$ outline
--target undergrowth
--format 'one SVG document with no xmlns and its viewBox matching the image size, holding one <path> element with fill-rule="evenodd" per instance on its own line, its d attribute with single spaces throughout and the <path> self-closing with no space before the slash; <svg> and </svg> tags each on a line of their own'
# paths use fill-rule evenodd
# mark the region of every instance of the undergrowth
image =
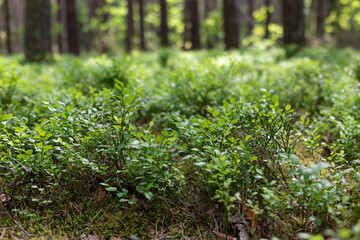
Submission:
<svg viewBox="0 0 360 240">
<path fill-rule="evenodd" d="M 1 58 L 0 86 L 0 198 L 0 225 L 7 237 L 15 236 L 28 237 L 46 236 L 55 238 L 88 236 L 129 238 L 131 234 L 146 239 L 165 237 L 211 239 L 220 234 L 227 234 L 235 237 L 244 232 L 254 239 L 288 239 L 332 237 L 336 239 L 355 239 L 360 234 L 357 223 L 360 212 L 359 179 L 360 125 L 358 65 L 359 54 L 353 50 L 306 49 L 289 59 L 284 51 L 279 48 L 258 44 L 249 49 L 225 54 L 218 52 L 171 52 L 167 48 L 158 53 L 117 58 L 104 56 L 92 58 L 60 57 L 57 62 L 44 65 L 23 65 L 18 58 Z"/>
</svg>

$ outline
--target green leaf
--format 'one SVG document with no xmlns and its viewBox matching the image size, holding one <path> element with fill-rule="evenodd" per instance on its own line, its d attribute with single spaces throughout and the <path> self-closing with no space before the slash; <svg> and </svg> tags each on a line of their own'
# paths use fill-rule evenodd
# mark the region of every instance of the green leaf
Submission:
<svg viewBox="0 0 360 240">
<path fill-rule="evenodd" d="M 37 129 L 38 132 L 40 136 L 44 137 L 46 133 L 45 131 L 41 129 Z"/>
<path fill-rule="evenodd" d="M 6 114 L 8 115 L 4 115 L 2 118 L 2 121 L 4 121 L 8 120 L 12 118 L 13 114 Z"/>
<path fill-rule="evenodd" d="M 142 86 L 141 84 L 136 90 L 137 93 L 140 93 L 141 92 L 143 87 Z"/>
<path fill-rule="evenodd" d="M 142 186 L 141 182 L 140 184 L 136 186 L 136 190 L 141 193 L 144 193 L 145 192 L 145 188 L 143 184 Z"/>
<path fill-rule="evenodd" d="M 66 108 L 67 112 L 69 112 L 74 109 L 74 105 L 73 105 L 71 106 L 70 106 Z"/>
<path fill-rule="evenodd" d="M 220 113 L 220 111 L 219 110 L 215 110 L 212 114 L 215 119 Z"/>
<path fill-rule="evenodd" d="M 287 104 L 289 105 L 286 105 L 285 110 L 288 111 L 291 109 L 291 105 Z"/>
<path fill-rule="evenodd" d="M 153 198 L 153 194 L 150 192 L 145 192 L 144 194 L 147 199 L 151 200 Z"/>
<path fill-rule="evenodd" d="M 245 138 L 245 142 L 246 142 L 252 138 L 252 137 L 253 136 L 249 135 Z"/>
<path fill-rule="evenodd" d="M 113 192 L 117 191 L 117 188 L 113 187 L 109 187 L 105 188 L 107 190 L 105 191 Z"/>
<path fill-rule="evenodd" d="M 117 197 L 122 198 L 125 194 L 126 193 L 120 192 L 118 194 L 117 192 Z"/>
<path fill-rule="evenodd" d="M 169 135 L 169 132 L 165 130 L 161 132 L 162 135 L 167 136 Z"/>
<path fill-rule="evenodd" d="M 153 184 L 152 182 L 150 183 L 146 186 L 146 191 L 148 191 L 152 188 Z"/>
<path fill-rule="evenodd" d="M 272 102 L 275 104 L 277 101 L 278 103 L 278 97 L 277 96 L 273 96 L 272 98 Z"/>
<path fill-rule="evenodd" d="M 226 111 L 229 107 L 229 104 L 225 99 L 223 102 L 223 107 Z"/>
<path fill-rule="evenodd" d="M 17 127 L 15 127 L 15 131 L 19 133 L 21 133 L 26 130 L 25 128 Z"/>
</svg>

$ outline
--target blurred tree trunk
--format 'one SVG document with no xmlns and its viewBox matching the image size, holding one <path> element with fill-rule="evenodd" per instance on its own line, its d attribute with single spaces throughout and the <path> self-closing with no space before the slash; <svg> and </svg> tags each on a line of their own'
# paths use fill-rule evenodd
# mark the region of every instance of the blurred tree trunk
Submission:
<svg viewBox="0 0 360 240">
<path fill-rule="evenodd" d="M 184 36 L 183 45 L 183 49 L 190 49 L 191 47 L 191 29 L 192 25 L 191 18 L 191 0 L 185 0 L 184 13 Z"/>
<path fill-rule="evenodd" d="M 254 0 L 247 0 L 248 10 L 248 14 L 249 18 L 253 21 L 248 21 L 248 28 L 247 35 L 251 35 L 253 31 L 254 25 L 253 13 L 254 11 Z"/>
<path fill-rule="evenodd" d="M 13 53 L 12 46 L 11 36 L 10 21 L 9 3 L 9 1 L 7 0 L 3 0 L 3 11 L 4 17 L 5 23 L 4 21 L 5 26 L 6 40 L 6 46 L 7 52 L 9 55 Z"/>
<path fill-rule="evenodd" d="M 206 19 L 207 18 L 209 17 L 211 12 L 217 9 L 217 0 L 205 0 L 205 8 L 204 6 L 205 14 L 204 13 Z M 206 48 L 208 49 L 212 49 L 214 47 L 214 43 L 216 40 L 215 41 L 215 36 L 207 35 L 206 40 Z"/>
<path fill-rule="evenodd" d="M 106 0 L 89 0 L 88 3 L 88 22 L 90 25 L 93 19 L 98 17 L 100 18 L 100 22 L 101 24 L 105 24 L 108 20 L 110 16 L 109 12 L 104 12 L 103 10 L 106 5 Z M 90 51 L 95 48 L 94 44 L 96 32 L 95 33 L 93 29 L 89 29 L 87 33 L 88 38 L 87 41 L 87 50 Z M 108 45 L 104 39 L 104 35 L 105 37 L 107 33 L 107 30 L 103 31 L 102 33 L 100 29 L 99 29 L 97 33 L 100 34 L 101 47 L 100 51 L 103 53 L 107 53 L 110 50 Z M 98 11 L 98 10 L 102 10 L 100 15 Z"/>
<path fill-rule="evenodd" d="M 96 16 L 96 10 L 98 9 L 99 5 L 99 0 L 89 0 L 88 3 L 88 22 L 90 26 L 92 21 Z M 95 35 L 94 31 L 90 28 L 88 31 L 88 41 L 87 50 L 90 51 L 94 48 L 94 35 Z"/>
<path fill-rule="evenodd" d="M 63 54 L 65 52 L 64 47 L 64 43 L 63 38 L 64 40 L 63 32 L 64 24 L 64 7 L 63 0 L 57 0 L 58 6 L 57 17 L 57 21 L 60 26 L 60 29 L 57 37 L 57 41 L 59 52 L 59 53 Z"/>
<path fill-rule="evenodd" d="M 140 49 L 143 51 L 147 50 L 146 49 L 145 32 L 145 11 L 144 13 L 145 1 L 143 0 L 139 0 L 139 6 L 140 24 Z"/>
<path fill-rule="evenodd" d="M 25 59 L 32 62 L 46 60 L 52 58 L 51 17 L 51 5 L 50 0 L 29 0 L 25 2 L 25 28 L 24 45 Z"/>
<path fill-rule="evenodd" d="M 79 32 L 78 21 L 76 4 L 75 0 L 66 0 L 66 14 L 67 34 L 68 48 L 68 52 L 75 55 L 79 55 L 80 53 L 80 45 Z"/>
<path fill-rule="evenodd" d="M 198 0 L 191 0 L 191 35 L 192 49 L 201 49 L 200 34 L 199 27 L 200 29 L 199 17 L 198 4 Z"/>
<path fill-rule="evenodd" d="M 169 46 L 168 33 L 167 16 L 167 4 L 166 0 L 160 0 L 161 14 L 161 26 L 160 30 L 161 44 L 163 47 L 167 47 Z"/>
<path fill-rule="evenodd" d="M 271 4 L 271 0 L 265 0 L 265 2 L 267 13 L 265 24 L 265 39 L 269 39 L 270 37 L 270 33 L 269 26 L 271 22 L 271 17 L 272 13 L 270 11 Z"/>
<path fill-rule="evenodd" d="M 126 52 L 129 53 L 131 52 L 133 47 L 134 29 L 134 13 L 133 15 L 134 1 L 132 0 L 128 0 L 128 11 L 126 19 L 127 19 L 127 25 L 126 44 Z"/>
<path fill-rule="evenodd" d="M 275 10 L 272 17 L 273 17 L 273 22 L 274 22 L 278 24 L 282 24 L 282 0 L 275 0 L 274 3 L 274 10 Z"/>
<path fill-rule="evenodd" d="M 209 17 L 209 14 L 213 11 L 217 9 L 217 0 L 205 0 L 205 4 L 204 8 L 205 18 Z"/>
<path fill-rule="evenodd" d="M 225 49 L 228 50 L 235 48 L 236 50 L 239 46 L 239 35 L 240 31 L 239 20 L 239 11 L 238 7 L 236 3 L 237 0 L 224 0 L 223 3 L 223 13 L 224 23 L 225 45 Z"/>
<path fill-rule="evenodd" d="M 198 0 L 186 0 L 185 3 L 185 19 L 184 40 L 184 49 L 200 49 L 201 47 L 200 39 L 199 24 Z"/>
<path fill-rule="evenodd" d="M 325 0 L 316 0 L 316 33 L 317 37 L 322 38 L 324 37 L 325 30 L 324 25 L 325 20 L 326 16 L 326 11 Z"/>
<path fill-rule="evenodd" d="M 289 45 L 294 44 L 300 47 L 305 46 L 305 42 L 304 11 L 303 13 L 304 7 L 304 0 L 282 0 L 283 18 L 283 23 L 284 35 L 283 39 L 284 45 Z"/>
<path fill-rule="evenodd" d="M 15 49 L 17 53 L 23 53 L 23 30 L 22 32 L 24 25 L 24 8 L 25 10 L 24 2 L 21 0 L 12 0 L 14 4 L 14 15 L 15 35 L 15 41 L 14 45 L 16 49 Z"/>
</svg>

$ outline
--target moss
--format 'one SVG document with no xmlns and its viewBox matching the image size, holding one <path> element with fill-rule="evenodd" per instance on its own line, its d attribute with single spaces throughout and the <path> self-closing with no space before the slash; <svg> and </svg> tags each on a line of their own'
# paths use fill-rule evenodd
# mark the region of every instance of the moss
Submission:
<svg viewBox="0 0 360 240">
<path fill-rule="evenodd" d="M 24 229 L 29 232 L 34 239 L 39 239 L 42 237 L 49 239 L 60 239 L 64 236 L 73 237 L 84 235 L 96 235 L 100 238 L 106 239 L 110 239 L 114 237 L 127 239 L 132 234 L 142 239 L 150 239 L 158 237 L 162 234 L 168 236 L 179 236 L 175 239 L 183 239 L 183 235 L 198 238 L 201 236 L 206 239 L 212 239 L 213 236 L 211 232 L 203 222 L 190 213 L 191 209 L 180 209 L 170 205 L 163 201 L 155 201 L 151 202 L 142 200 L 136 205 L 129 205 L 118 201 L 109 197 L 102 202 L 88 201 L 85 200 L 77 204 L 65 204 L 72 207 L 40 217 L 26 217 L 22 216 L 15 219 L 21 223 Z M 13 230 L 12 234 L 21 236 L 21 230 L 10 217 L 5 217 L 0 219 L 0 228 L 8 228 Z"/>
</svg>

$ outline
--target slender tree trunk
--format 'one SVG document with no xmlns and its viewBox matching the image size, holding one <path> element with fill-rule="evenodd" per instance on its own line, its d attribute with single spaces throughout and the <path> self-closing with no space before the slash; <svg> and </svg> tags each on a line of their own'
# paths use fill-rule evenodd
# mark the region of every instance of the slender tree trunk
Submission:
<svg viewBox="0 0 360 240">
<path fill-rule="evenodd" d="M 205 8 L 204 6 L 205 14 L 205 18 L 209 17 L 210 13 L 215 10 L 217 9 L 217 0 L 205 0 Z M 215 36 L 211 35 L 207 35 L 206 40 L 206 48 L 209 49 L 214 48 Z"/>
<path fill-rule="evenodd" d="M 88 3 L 88 24 L 90 25 L 92 21 L 96 15 L 96 11 L 98 7 L 98 0 L 89 0 Z M 93 30 L 91 29 L 89 29 L 87 34 L 88 36 L 88 41 L 87 50 L 90 51 L 94 48 L 94 36 L 95 34 Z"/>
<path fill-rule="evenodd" d="M 167 16 L 167 4 L 166 0 L 160 0 L 161 14 L 161 27 L 160 32 L 161 40 L 161 44 L 163 47 L 167 47 L 169 46 L 168 33 Z"/>
<path fill-rule="evenodd" d="M 25 28 L 24 45 L 25 59 L 28 61 L 40 61 L 48 59 L 52 57 L 52 49 L 51 26 L 51 5 L 50 0 L 29 0 L 25 2 Z"/>
<path fill-rule="evenodd" d="M 240 31 L 239 22 L 239 12 L 238 8 L 236 4 L 236 0 L 223 0 L 223 13 L 224 23 L 225 45 L 225 49 L 228 50 L 233 49 L 237 49 L 239 46 L 239 35 Z"/>
<path fill-rule="evenodd" d="M 248 4 L 247 2 L 248 8 L 248 15 L 252 21 L 248 21 L 248 30 L 247 35 L 251 35 L 253 31 L 254 25 L 253 13 L 254 11 L 254 0 L 247 0 Z"/>
<path fill-rule="evenodd" d="M 316 8 L 316 31 L 317 37 L 323 38 L 325 32 L 324 27 L 324 22 L 326 17 L 326 13 L 325 0 L 315 0 L 317 1 Z"/>
<path fill-rule="evenodd" d="M 200 40 L 199 23 L 198 2 L 197 0 L 186 0 L 185 3 L 185 16 L 184 43 L 184 49 L 192 49 L 196 50 L 201 48 Z"/>
<path fill-rule="evenodd" d="M 80 47 L 79 30 L 77 12 L 76 4 L 75 0 L 66 0 L 67 29 L 68 50 L 68 52 L 75 55 L 79 55 L 80 53 Z"/>
<path fill-rule="evenodd" d="M 191 23 L 192 25 L 191 20 L 191 0 L 185 0 L 184 11 L 184 32 L 183 47 L 185 50 L 191 48 Z"/>
<path fill-rule="evenodd" d="M 145 1 L 143 0 L 139 0 L 139 6 L 140 24 L 140 48 L 143 52 L 144 51 L 146 50 L 145 33 L 145 11 L 144 13 Z"/>
<path fill-rule="evenodd" d="M 104 10 L 101 14 L 97 14 L 97 10 L 101 9 L 102 10 L 103 10 L 106 4 L 106 0 L 88 0 L 88 24 L 91 24 L 92 20 L 96 17 L 100 19 L 101 24 L 105 24 L 108 20 L 110 16 L 109 12 L 104 12 Z M 95 43 L 94 42 L 96 34 L 97 32 L 100 36 L 100 43 L 101 41 L 100 52 L 103 53 L 107 53 L 110 49 L 104 37 L 105 36 L 106 36 L 108 31 L 106 30 L 103 31 L 99 29 L 96 33 L 93 29 L 89 29 L 86 35 L 87 35 L 87 39 L 86 44 L 87 51 L 92 51 L 95 47 Z"/>
<path fill-rule="evenodd" d="M 63 30 L 62 30 L 64 26 L 63 23 L 63 13 L 64 9 L 61 7 L 63 7 L 62 0 L 57 0 L 58 6 L 57 17 L 57 21 L 60 26 L 60 30 L 57 37 L 57 41 L 58 45 L 59 53 L 63 54 L 64 52 L 63 35 Z"/>
<path fill-rule="evenodd" d="M 12 0 L 14 5 L 14 15 L 15 35 L 15 41 L 14 46 L 17 53 L 23 53 L 23 33 L 21 30 L 23 29 L 24 25 L 24 8 L 25 10 L 24 2 L 21 0 Z"/>
<path fill-rule="evenodd" d="M 199 20 L 198 1 L 199 0 L 191 0 L 191 35 L 192 49 L 196 50 L 201 48 L 200 35 L 200 30 L 199 32 L 200 25 Z"/>
<path fill-rule="evenodd" d="M 204 8 L 205 18 L 209 17 L 209 14 L 213 11 L 217 9 L 217 0 L 205 0 L 205 4 Z"/>
<path fill-rule="evenodd" d="M 304 11 L 303 13 L 304 7 L 304 0 L 282 0 L 283 12 L 283 19 L 284 37 L 283 39 L 284 45 L 289 45 L 294 44 L 300 47 L 305 46 L 305 42 Z"/>
<path fill-rule="evenodd" d="M 271 22 L 271 17 L 272 13 L 270 11 L 271 4 L 271 0 L 265 0 L 266 10 L 267 8 L 267 14 L 265 24 L 265 39 L 269 39 L 270 37 L 270 33 L 269 26 Z"/>
<path fill-rule="evenodd" d="M 127 20 L 127 26 L 126 45 L 126 52 L 129 53 L 131 52 L 133 47 L 134 29 L 134 22 L 133 7 L 134 3 L 133 0 L 128 0 L 128 13 L 126 18 Z"/>
<path fill-rule="evenodd" d="M 108 53 L 110 49 L 110 47 L 106 41 L 104 35 L 105 37 L 108 33 L 108 29 L 106 29 L 100 34 L 104 37 L 101 37 L 101 52 L 104 53 Z M 110 13 L 108 12 L 103 12 L 101 15 L 101 23 L 104 24 L 108 21 L 110 17 Z M 106 0 L 100 0 L 100 4 L 98 5 L 98 9 L 102 9 L 104 8 L 106 4 Z"/>
<path fill-rule="evenodd" d="M 3 9 L 5 21 L 5 25 L 6 39 L 6 46 L 7 52 L 9 55 L 13 53 L 12 46 L 11 36 L 10 23 L 10 18 L 9 5 L 9 1 L 7 0 L 3 0 Z"/>
</svg>

